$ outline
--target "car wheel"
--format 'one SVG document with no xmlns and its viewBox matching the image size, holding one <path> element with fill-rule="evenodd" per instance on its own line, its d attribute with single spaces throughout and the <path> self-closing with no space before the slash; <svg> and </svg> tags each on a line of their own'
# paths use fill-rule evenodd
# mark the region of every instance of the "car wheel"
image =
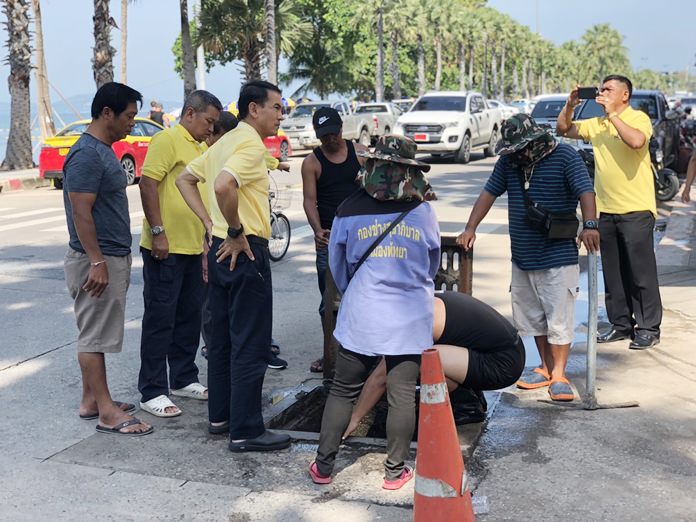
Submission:
<svg viewBox="0 0 696 522">
<path fill-rule="evenodd" d="M 359 139 L 358 137 L 358 142 L 366 147 L 369 147 L 371 143 L 371 139 L 367 129 L 363 128 L 360 132 Z"/>
<path fill-rule="evenodd" d="M 461 145 L 459 149 L 455 154 L 455 162 L 465 164 L 470 161 L 471 147 L 471 139 L 469 134 L 465 134 Z"/>
<path fill-rule="evenodd" d="M 136 176 L 136 167 L 135 162 L 132 157 L 128 156 L 124 156 L 121 160 L 121 166 L 127 178 L 127 184 L 131 185 L 135 182 Z"/>
<path fill-rule="evenodd" d="M 280 161 L 287 161 L 289 156 L 289 147 L 287 141 L 281 141 L 279 148 L 279 156 Z"/>
<path fill-rule="evenodd" d="M 54 178 L 53 181 L 53 187 L 58 190 L 62 190 L 63 188 L 63 180 L 61 179 Z"/>
<path fill-rule="evenodd" d="M 492 130 L 491 137 L 489 143 L 484 152 L 486 157 L 492 157 L 496 155 L 496 148 L 499 140 L 497 127 Z"/>
</svg>

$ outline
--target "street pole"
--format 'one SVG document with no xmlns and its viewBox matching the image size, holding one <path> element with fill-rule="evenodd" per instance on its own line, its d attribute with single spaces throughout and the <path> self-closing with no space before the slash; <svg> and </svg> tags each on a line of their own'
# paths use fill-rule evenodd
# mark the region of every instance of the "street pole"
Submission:
<svg viewBox="0 0 696 522">
<path fill-rule="evenodd" d="M 205 66 L 205 54 L 203 45 L 201 43 L 196 50 L 196 83 L 198 89 L 206 89 Z M 198 28 L 197 33 L 200 33 L 200 20 L 201 4 L 200 0 L 196 0 L 194 3 L 194 19 L 196 23 L 196 27 Z"/>
<path fill-rule="evenodd" d="M 595 394 L 596 386 L 597 342 L 598 304 L 598 271 L 597 254 L 589 251 L 588 256 L 588 318 L 587 341 L 587 360 L 586 383 L 586 394 L 584 408 L 592 410 L 597 409 L 597 403 Z"/>
</svg>

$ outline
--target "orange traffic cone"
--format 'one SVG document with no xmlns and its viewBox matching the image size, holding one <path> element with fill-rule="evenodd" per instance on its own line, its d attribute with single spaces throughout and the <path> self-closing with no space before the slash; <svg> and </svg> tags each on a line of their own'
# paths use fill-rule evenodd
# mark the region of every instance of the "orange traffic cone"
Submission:
<svg viewBox="0 0 696 522">
<path fill-rule="evenodd" d="M 414 505 L 414 522 L 475 522 L 471 495 L 468 489 L 466 473 L 452 412 L 446 383 L 437 348 L 423 351 L 421 362 L 421 381 Z"/>
</svg>

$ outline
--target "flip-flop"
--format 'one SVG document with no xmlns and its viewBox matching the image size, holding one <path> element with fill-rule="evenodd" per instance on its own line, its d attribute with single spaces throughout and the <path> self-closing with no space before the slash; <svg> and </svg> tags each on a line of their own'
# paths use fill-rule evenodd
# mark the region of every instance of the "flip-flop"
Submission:
<svg viewBox="0 0 696 522">
<path fill-rule="evenodd" d="M 195 399 L 204 401 L 208 400 L 208 396 L 206 394 L 207 388 L 198 382 L 194 382 L 180 389 L 170 389 L 171 395 L 182 397 Z"/>
<path fill-rule="evenodd" d="M 318 468 L 316 462 L 314 462 L 310 465 L 309 472 L 310 476 L 312 480 L 315 484 L 325 485 L 332 482 L 331 476 L 323 476 L 319 473 Z"/>
<path fill-rule="evenodd" d="M 113 401 L 115 405 L 123 411 L 127 413 L 132 413 L 136 410 L 136 406 L 134 404 L 126 403 L 118 401 Z M 87 420 L 92 420 L 97 419 L 99 416 L 98 410 L 97 412 L 92 412 L 83 415 L 79 415 L 80 419 Z M 128 408 L 124 408 L 125 405 Z"/>
<path fill-rule="evenodd" d="M 141 420 L 134 418 L 127 421 L 121 423 L 111 428 L 99 425 L 96 426 L 96 431 L 101 433 L 118 435 L 129 436 L 142 436 L 150 434 L 155 430 L 151 425 L 147 430 L 140 432 L 128 432 L 120 431 L 123 429 L 133 425 L 142 424 Z"/>
<path fill-rule="evenodd" d="M 541 369 L 537 367 L 530 371 L 525 371 L 524 373 L 516 383 L 517 388 L 526 389 L 526 390 L 535 389 L 547 386 L 551 383 L 550 376 Z"/>
<path fill-rule="evenodd" d="M 553 401 L 572 401 L 575 397 L 572 389 L 568 380 L 564 378 L 560 378 L 555 380 L 550 383 L 548 392 L 550 396 Z"/>
<path fill-rule="evenodd" d="M 310 368 L 310 372 L 315 373 L 323 373 L 323 358 L 320 358 L 311 363 Z"/>
</svg>

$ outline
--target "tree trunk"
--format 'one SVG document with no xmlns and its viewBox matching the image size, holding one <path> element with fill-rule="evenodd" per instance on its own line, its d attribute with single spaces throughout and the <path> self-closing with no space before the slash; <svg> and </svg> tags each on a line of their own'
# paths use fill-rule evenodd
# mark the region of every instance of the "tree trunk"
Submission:
<svg viewBox="0 0 696 522">
<path fill-rule="evenodd" d="M 181 37 L 184 84 L 184 100 L 193 91 L 196 89 L 195 73 L 195 66 L 194 53 L 192 45 L 188 15 L 188 9 L 187 0 L 180 0 Z"/>
<path fill-rule="evenodd" d="M 274 84 L 277 84 L 277 72 L 276 49 L 276 34 L 275 11 L 275 0 L 264 0 L 265 10 L 265 17 L 266 27 L 265 42 L 267 77 L 268 81 Z"/>
<path fill-rule="evenodd" d="M 513 99 L 519 97 L 520 91 L 519 86 L 518 69 L 515 63 L 515 67 L 513 69 Z"/>
<path fill-rule="evenodd" d="M 398 34 L 396 30 L 392 30 L 390 34 L 391 50 L 391 61 L 392 91 L 392 95 L 394 99 L 401 99 L 402 95 L 401 88 L 400 72 L 398 52 Z"/>
<path fill-rule="evenodd" d="M 466 58 L 464 44 L 461 40 L 458 45 L 459 74 L 459 89 L 462 91 L 466 90 L 467 86 L 466 81 Z"/>
<path fill-rule="evenodd" d="M 484 55 L 483 54 L 482 72 L 481 87 L 481 91 L 484 96 L 487 96 L 488 82 L 488 65 L 487 61 L 488 49 L 488 37 L 487 33 L 484 33 L 484 45 L 483 49 Z"/>
<path fill-rule="evenodd" d="M 7 170 L 27 169 L 34 167 L 32 156 L 30 110 L 30 97 L 31 45 L 29 29 L 29 7 L 26 0 L 5 0 L 4 11 L 7 18 L 6 24 L 8 53 L 7 61 L 10 67 L 10 73 L 8 81 L 11 103 L 10 130 L 6 150 L 6 156 L 0 168 Z"/>
<path fill-rule="evenodd" d="M 417 34 L 417 57 L 418 79 L 418 88 L 419 96 L 424 95 L 426 90 L 425 69 L 425 53 L 423 43 L 423 38 L 422 34 Z"/>
<path fill-rule="evenodd" d="M 497 60 L 497 53 L 496 44 L 494 40 L 492 47 L 491 69 L 492 75 L 492 82 L 491 89 L 492 95 L 494 99 L 498 99 L 498 93 Z"/>
<path fill-rule="evenodd" d="M 35 21 L 36 61 L 37 96 L 38 114 L 42 140 L 55 134 L 55 128 L 46 69 L 43 38 L 41 13 L 39 0 L 32 0 Z"/>
<path fill-rule="evenodd" d="M 529 62 L 526 58 L 523 63 L 522 74 L 522 85 L 524 94 L 524 98 L 529 99 L 530 97 L 528 78 L 528 70 Z"/>
<path fill-rule="evenodd" d="M 113 56 L 115 50 L 110 43 L 110 36 L 111 26 L 109 22 L 110 17 L 109 12 L 109 0 L 94 0 L 94 15 L 93 17 L 95 42 L 93 60 L 93 73 L 97 89 L 105 84 L 114 80 L 113 61 Z"/>
<path fill-rule="evenodd" d="M 127 85 L 127 22 L 128 0 L 121 0 L 121 19 L 120 23 L 121 43 L 120 68 L 121 68 L 120 77 L 120 82 Z"/>
<path fill-rule="evenodd" d="M 474 52 L 474 48 L 471 42 L 469 44 L 469 61 L 468 80 L 468 84 L 467 89 L 473 89 L 474 83 L 474 62 L 475 64 L 474 57 L 475 59 Z"/>
<path fill-rule="evenodd" d="M 383 7 L 383 3 L 380 1 L 376 11 L 377 19 L 377 51 L 376 70 L 375 93 L 375 99 L 378 103 L 384 100 L 384 28 Z"/>
<path fill-rule="evenodd" d="M 500 79 L 500 100 L 504 102 L 506 97 L 505 74 L 506 50 L 505 44 L 503 43 L 501 51 Z"/>
<path fill-rule="evenodd" d="M 440 38 L 436 36 L 435 41 L 436 65 L 436 70 L 434 88 L 436 90 L 440 90 L 442 73 L 442 42 Z"/>
</svg>

